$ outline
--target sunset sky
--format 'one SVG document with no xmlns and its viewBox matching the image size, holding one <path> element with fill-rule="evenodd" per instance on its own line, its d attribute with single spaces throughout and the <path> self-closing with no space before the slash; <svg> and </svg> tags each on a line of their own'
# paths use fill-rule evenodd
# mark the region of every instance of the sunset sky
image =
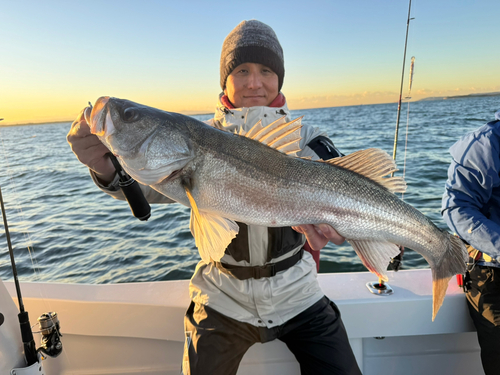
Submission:
<svg viewBox="0 0 500 375">
<path fill-rule="evenodd" d="M 284 49 L 286 73 L 283 91 L 291 109 L 398 102 L 408 9 L 408 1 L 395 0 L 265 1 L 162 1 L 158 0 L 60 1 L 2 1 L 0 16 L 0 118 L 5 118 L 1 125 L 73 120 L 86 103 L 104 95 L 124 98 L 166 110 L 191 114 L 212 112 L 219 92 L 219 60 L 222 43 L 226 35 L 243 19 L 259 19 L 274 28 Z M 411 56 L 416 56 L 412 101 L 428 97 L 500 91 L 499 0 L 413 0 L 407 55 L 405 86 Z"/>
</svg>

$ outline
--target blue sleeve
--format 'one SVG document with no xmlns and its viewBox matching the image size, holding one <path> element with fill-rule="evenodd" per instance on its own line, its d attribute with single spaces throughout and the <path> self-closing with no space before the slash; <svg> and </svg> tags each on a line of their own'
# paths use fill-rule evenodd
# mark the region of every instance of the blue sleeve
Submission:
<svg viewBox="0 0 500 375">
<path fill-rule="evenodd" d="M 489 219 L 487 208 L 494 188 L 500 186 L 499 172 L 500 168 L 500 152 L 499 137 L 490 129 L 489 131 L 477 132 L 469 134 L 456 143 L 450 150 L 453 159 L 448 171 L 448 177 L 442 202 L 443 217 L 450 229 L 475 248 L 495 258 L 500 257 L 500 225 Z"/>
</svg>

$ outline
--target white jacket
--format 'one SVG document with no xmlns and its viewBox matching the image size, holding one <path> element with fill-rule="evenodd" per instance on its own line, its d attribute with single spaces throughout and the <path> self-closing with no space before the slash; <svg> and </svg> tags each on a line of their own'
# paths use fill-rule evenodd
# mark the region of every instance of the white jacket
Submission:
<svg viewBox="0 0 500 375">
<path fill-rule="evenodd" d="M 269 278 L 240 280 L 221 272 L 212 264 L 199 263 L 191 280 L 190 287 L 190 296 L 193 301 L 206 305 L 231 318 L 257 326 L 269 328 L 283 324 L 315 303 L 324 295 L 317 282 L 316 265 L 310 253 L 304 252 L 303 258 L 293 266 Z M 288 121 L 292 120 L 287 105 L 277 108 L 264 106 L 245 108 L 228 109 L 219 101 L 214 118 L 208 121 L 210 125 L 224 128 L 232 132 L 241 128 L 246 132 L 261 119 L 263 127 L 286 115 Z M 304 236 L 298 247 L 277 258 L 269 259 L 268 248 L 268 227 L 250 225 L 248 229 L 249 260 L 238 261 L 226 253 L 221 260 L 222 263 L 244 266 L 255 266 L 278 262 L 299 252 L 305 242 Z M 319 157 L 307 145 L 312 139 L 325 134 L 312 126 L 304 125 L 301 130 L 301 137 L 299 157 L 310 156 L 316 161 Z"/>
</svg>

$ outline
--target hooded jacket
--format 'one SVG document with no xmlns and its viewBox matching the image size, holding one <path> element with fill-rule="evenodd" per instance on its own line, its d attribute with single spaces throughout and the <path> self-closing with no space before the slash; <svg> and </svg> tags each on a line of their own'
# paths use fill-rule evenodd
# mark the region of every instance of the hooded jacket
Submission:
<svg viewBox="0 0 500 375">
<path fill-rule="evenodd" d="M 500 112 L 495 113 L 496 121 L 490 122 L 476 130 L 465 135 L 450 148 L 450 153 L 453 159 L 449 168 L 445 191 L 442 202 L 442 212 L 444 219 L 451 230 L 476 249 L 487 255 L 479 264 L 487 266 L 500 267 L 500 126 Z"/>
</svg>

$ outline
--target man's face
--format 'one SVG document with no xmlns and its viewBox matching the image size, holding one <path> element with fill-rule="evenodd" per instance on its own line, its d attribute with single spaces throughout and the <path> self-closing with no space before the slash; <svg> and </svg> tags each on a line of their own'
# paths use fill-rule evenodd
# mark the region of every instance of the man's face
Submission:
<svg viewBox="0 0 500 375">
<path fill-rule="evenodd" d="M 231 103 L 237 108 L 259 106 L 268 106 L 278 96 L 278 76 L 269 68 L 261 64 L 255 63 L 243 63 L 235 68 L 228 77 L 226 83 L 226 87 L 224 91 Z"/>
</svg>

